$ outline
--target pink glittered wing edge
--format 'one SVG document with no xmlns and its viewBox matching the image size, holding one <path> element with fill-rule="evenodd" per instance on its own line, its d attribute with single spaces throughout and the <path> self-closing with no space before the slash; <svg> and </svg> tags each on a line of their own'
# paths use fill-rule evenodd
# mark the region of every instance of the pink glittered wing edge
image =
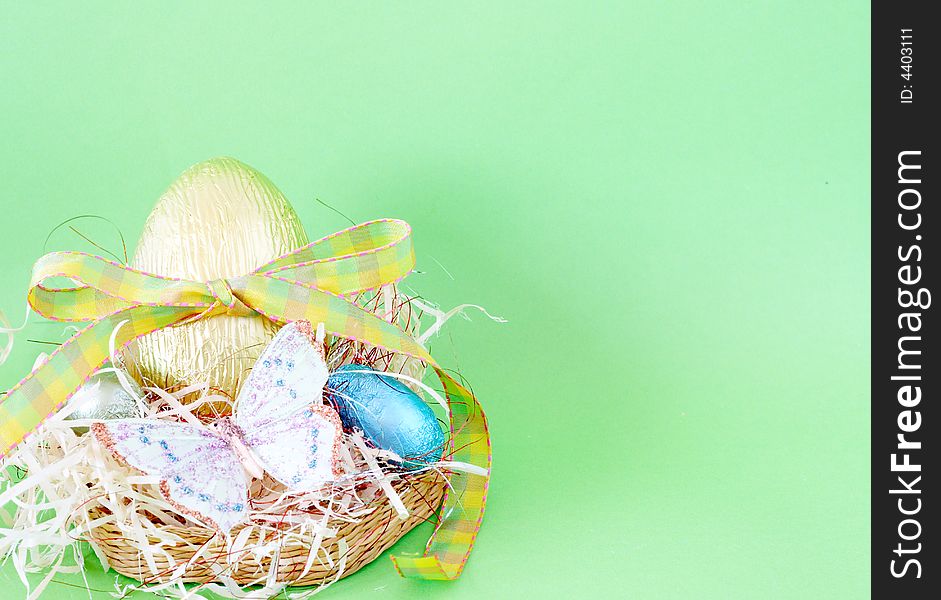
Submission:
<svg viewBox="0 0 941 600">
<path fill-rule="evenodd" d="M 341 468 L 340 451 L 343 433 L 343 427 L 338 412 L 326 404 L 312 405 L 310 410 L 329 421 L 334 427 L 334 432 L 331 456 L 332 460 L 331 471 L 335 480 L 339 478 L 343 475 Z"/>
<path fill-rule="evenodd" d="M 161 476 L 158 483 L 158 488 L 166 501 L 176 510 L 180 513 L 207 524 L 212 530 L 223 531 L 222 527 L 212 518 L 195 509 L 183 505 L 173 499 L 169 481 Z M 115 458 L 121 464 L 141 472 L 146 472 L 130 463 L 125 456 L 116 449 L 114 440 L 105 423 L 96 422 L 91 425 L 90 429 L 95 437 Z M 248 494 L 246 488 L 246 502 L 248 499 Z"/>
</svg>

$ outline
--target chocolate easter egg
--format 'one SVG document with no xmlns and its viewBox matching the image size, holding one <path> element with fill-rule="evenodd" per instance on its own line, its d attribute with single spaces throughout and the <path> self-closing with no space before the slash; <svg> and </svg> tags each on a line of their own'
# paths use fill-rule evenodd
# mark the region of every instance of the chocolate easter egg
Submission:
<svg viewBox="0 0 941 600">
<path fill-rule="evenodd" d="M 293 208 L 271 181 L 254 169 L 232 158 L 218 158 L 196 164 L 184 172 L 159 199 L 147 220 L 131 264 L 133 268 L 160 275 L 202 281 L 241 276 L 270 261 L 307 243 L 306 233 Z M 216 315 L 176 327 L 164 329 L 140 338 L 132 350 L 142 381 L 165 388 L 203 382 L 233 396 L 262 350 L 277 332 L 277 327 L 260 315 L 246 316 Z"/>
<path fill-rule="evenodd" d="M 330 401 L 337 409 L 345 429 L 362 431 L 366 438 L 377 447 L 394 452 L 404 459 L 403 466 L 410 469 L 418 468 L 440 460 L 445 444 L 445 437 L 432 410 L 415 392 L 393 377 L 374 372 L 364 365 L 348 364 L 337 368 L 329 377 L 327 387 Z"/>
</svg>

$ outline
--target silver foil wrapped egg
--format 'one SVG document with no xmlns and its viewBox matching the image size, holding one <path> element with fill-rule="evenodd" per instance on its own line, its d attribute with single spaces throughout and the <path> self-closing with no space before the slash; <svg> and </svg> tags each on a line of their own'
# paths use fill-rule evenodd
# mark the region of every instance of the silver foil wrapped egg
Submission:
<svg viewBox="0 0 941 600">
<path fill-rule="evenodd" d="M 114 371 L 107 370 L 95 374 L 84 384 L 78 390 L 69 401 L 69 406 L 75 408 L 66 418 L 70 420 L 89 419 L 104 420 L 140 417 L 140 409 L 136 400 L 144 394 L 139 385 L 129 375 L 124 374 L 123 378 L 131 392 L 123 386 L 118 374 Z"/>
</svg>

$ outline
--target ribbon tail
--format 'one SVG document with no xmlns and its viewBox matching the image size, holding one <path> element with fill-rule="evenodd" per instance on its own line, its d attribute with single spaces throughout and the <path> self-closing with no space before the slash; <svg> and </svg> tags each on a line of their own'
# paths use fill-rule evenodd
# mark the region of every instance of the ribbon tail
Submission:
<svg viewBox="0 0 941 600">
<path fill-rule="evenodd" d="M 0 403 L 0 461 L 59 410 L 87 379 L 109 359 L 109 340 L 115 327 L 122 321 L 128 321 L 118 332 L 115 344 L 123 348 L 139 337 L 178 322 L 193 312 L 194 308 L 158 307 L 137 305 L 104 316 L 92 322 L 70 338 L 52 353 L 47 360 L 10 389 Z"/>
<path fill-rule="evenodd" d="M 450 459 L 472 464 L 486 470 L 486 476 L 455 471 L 450 477 L 450 487 L 446 494 L 439 523 L 422 556 L 393 556 L 392 560 L 397 570 L 403 577 L 434 580 L 452 580 L 459 577 L 470 554 L 482 521 L 489 482 L 492 456 L 486 416 L 473 394 L 440 368 L 435 367 L 447 395 L 450 415 L 452 455 Z"/>
</svg>

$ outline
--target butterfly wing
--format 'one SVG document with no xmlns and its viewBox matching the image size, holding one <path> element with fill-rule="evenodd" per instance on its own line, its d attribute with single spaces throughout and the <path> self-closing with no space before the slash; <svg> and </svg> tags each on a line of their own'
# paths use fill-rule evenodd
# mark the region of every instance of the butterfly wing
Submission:
<svg viewBox="0 0 941 600">
<path fill-rule="evenodd" d="M 340 475 L 338 455 L 342 429 L 338 415 L 332 408 L 322 404 L 323 392 L 328 376 L 328 370 L 322 355 L 311 342 L 307 324 L 295 322 L 284 326 L 262 353 L 242 388 L 235 411 L 235 421 L 243 433 L 243 440 L 273 477 L 290 488 L 297 490 L 315 489 Z"/>
<path fill-rule="evenodd" d="M 226 533 L 247 516 L 247 485 L 239 457 L 227 441 L 209 431 L 186 424 L 140 419 L 127 419 L 93 423 L 91 428 L 97 439 L 121 461 L 147 474 L 160 477 L 160 491 L 177 510 Z"/>
<path fill-rule="evenodd" d="M 261 354 L 245 382 L 238 397 L 235 421 L 244 430 L 251 429 L 272 419 L 290 416 L 303 411 L 312 404 L 321 403 L 328 376 L 328 369 L 321 354 L 314 346 L 309 337 L 309 326 L 301 322 L 292 322 L 282 327 Z"/>
<path fill-rule="evenodd" d="M 260 460 L 269 474 L 292 490 L 307 491 L 318 489 L 326 482 L 334 480 L 340 476 L 339 455 L 342 427 L 339 417 L 331 407 L 320 404 L 305 407 L 303 410 L 288 417 L 266 420 L 256 428 L 244 431 L 244 439 L 246 443 Z"/>
</svg>

